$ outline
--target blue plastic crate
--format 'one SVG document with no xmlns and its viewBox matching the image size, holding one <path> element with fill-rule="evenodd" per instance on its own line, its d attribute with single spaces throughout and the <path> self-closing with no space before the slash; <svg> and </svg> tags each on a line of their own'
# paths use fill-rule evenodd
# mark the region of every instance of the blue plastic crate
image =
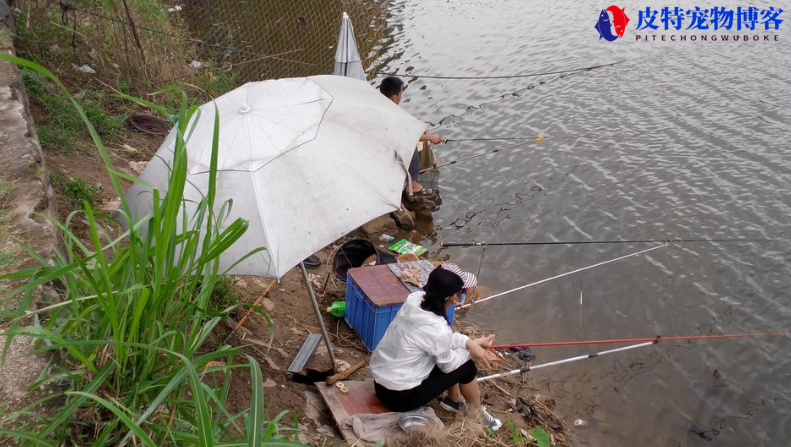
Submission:
<svg viewBox="0 0 791 447">
<path fill-rule="evenodd" d="M 389 325 L 393 320 L 403 303 L 379 307 L 374 305 L 352 278 L 347 275 L 346 290 L 346 304 L 344 317 L 346 321 L 355 331 L 362 340 L 366 348 L 370 351 L 374 350 L 385 333 Z M 447 315 L 451 323 L 455 314 L 455 306 L 450 306 Z M 409 294 L 406 290 L 404 298 Z"/>
</svg>

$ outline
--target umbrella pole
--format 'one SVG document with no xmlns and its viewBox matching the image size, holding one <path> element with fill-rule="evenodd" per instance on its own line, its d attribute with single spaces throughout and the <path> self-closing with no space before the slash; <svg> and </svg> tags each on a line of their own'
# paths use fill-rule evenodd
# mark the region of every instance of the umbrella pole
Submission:
<svg viewBox="0 0 791 447">
<path fill-rule="evenodd" d="M 322 335 L 324 341 L 327 348 L 332 365 L 333 371 L 336 367 L 336 362 L 331 342 L 323 320 L 318 302 L 313 289 L 312 284 L 308 277 L 304 263 L 300 263 L 300 267 L 302 272 L 303 277 L 307 286 L 308 290 Z"/>
</svg>

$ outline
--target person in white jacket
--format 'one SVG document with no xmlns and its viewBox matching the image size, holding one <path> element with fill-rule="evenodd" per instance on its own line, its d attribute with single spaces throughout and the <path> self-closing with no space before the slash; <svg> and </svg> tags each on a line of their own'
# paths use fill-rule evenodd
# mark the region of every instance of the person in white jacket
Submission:
<svg viewBox="0 0 791 447">
<path fill-rule="evenodd" d="M 447 396 L 442 400 L 441 407 L 457 412 L 467 406 L 473 412 L 480 412 L 486 424 L 495 431 L 503 424 L 487 412 L 481 405 L 480 391 L 476 379 L 477 374 L 476 361 L 490 367 L 490 362 L 497 361 L 496 355 L 488 350 L 494 338 L 494 334 L 474 340 L 451 330 L 446 314 L 449 307 L 463 300 L 467 290 L 475 286 L 477 282 L 475 275 L 462 271 L 455 265 L 446 263 L 432 271 L 423 290 L 410 294 L 374 351 L 369 365 L 375 382 L 375 393 L 385 407 L 393 411 L 405 412 L 419 408 L 447 391 Z"/>
</svg>

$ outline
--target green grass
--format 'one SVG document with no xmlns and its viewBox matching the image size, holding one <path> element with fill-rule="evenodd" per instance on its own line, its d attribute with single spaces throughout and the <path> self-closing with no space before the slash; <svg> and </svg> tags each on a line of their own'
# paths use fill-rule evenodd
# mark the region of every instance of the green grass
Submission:
<svg viewBox="0 0 791 447">
<path fill-rule="evenodd" d="M 8 211 L 11 198 L 14 192 L 14 185 L 0 178 L 0 273 L 4 272 L 16 265 L 16 259 L 14 251 L 9 246 L 9 236 L 8 225 L 10 218 Z M 2 285 L 0 285 L 0 290 L 2 290 Z"/>
<path fill-rule="evenodd" d="M 39 138 L 43 148 L 49 151 L 63 151 L 68 153 L 76 149 L 75 143 L 85 140 L 89 135 L 80 116 L 74 113 L 71 98 L 67 98 L 51 81 L 41 74 L 33 70 L 23 68 L 21 71 L 23 82 L 29 94 L 31 102 L 41 107 L 43 114 L 38 115 Z M 126 118 L 111 110 L 110 97 L 94 92 L 86 92 L 76 99 L 83 109 L 86 117 L 100 136 L 111 141 L 125 124 Z"/>
<path fill-rule="evenodd" d="M 243 302 L 241 295 L 234 289 L 234 287 L 237 281 L 233 276 L 222 277 L 215 285 L 209 307 L 210 311 L 220 312 L 227 308 L 237 305 Z"/>
<path fill-rule="evenodd" d="M 153 212 L 121 235 L 108 235 L 95 217 L 92 205 L 71 213 L 64 223 L 55 222 L 63 237 L 65 251 L 47 260 L 27 249 L 39 265 L 0 276 L 0 281 L 21 280 L 25 283 L 9 295 L 17 301 L 15 316 L 4 328 L 3 358 L 13 337 L 23 335 L 34 337 L 40 352 L 53 352 L 52 365 L 32 389 L 52 381 L 65 389 L 22 408 L 0 415 L 0 428 L 0 443 L 7 439 L 23 445 L 81 445 L 104 446 L 127 445 L 167 446 L 262 445 L 298 445 L 296 429 L 280 423 L 287 411 L 268 421 L 264 413 L 263 376 L 256 360 L 244 355 L 238 347 L 209 343 L 214 327 L 236 307 L 232 305 L 218 313 L 209 311 L 216 287 L 224 281 L 218 264 L 220 255 L 244 234 L 249 223 L 240 219 L 225 223 L 229 206 L 215 206 L 219 119 L 213 123 L 215 133 L 208 187 L 194 214 L 187 215 L 183 205 L 187 171 L 185 138 L 187 124 L 197 108 L 189 107 L 183 94 L 167 191 L 154 191 Z M 132 215 L 116 170 L 99 135 L 79 101 L 70 99 L 102 158 L 127 218 Z M 250 407 L 232 415 L 227 407 L 232 373 L 241 368 L 249 370 L 252 386 Z M 30 311 L 35 289 L 54 280 L 63 294 L 55 303 L 37 302 L 37 310 Z M 34 63 L 1 53 L 0 58 L 36 71 L 62 89 L 64 98 L 73 98 L 52 73 Z M 69 229 L 69 221 L 79 215 L 88 222 L 88 241 L 83 241 Z M 51 411 L 38 412 L 41 405 Z"/>
<path fill-rule="evenodd" d="M 15 188 L 13 184 L 0 179 L 0 274 L 7 273 L 16 267 L 19 263 L 18 254 L 18 250 L 9 237 L 10 232 L 9 227 L 10 216 L 8 210 L 11 204 L 10 202 L 14 192 Z M 8 306 L 0 306 L 0 323 L 4 322 L 9 314 L 8 309 L 3 308 Z M 0 281 L 0 300 L 9 291 L 9 287 Z"/>
<path fill-rule="evenodd" d="M 549 447 L 550 443 L 550 437 L 542 427 L 538 426 L 529 431 L 527 436 L 523 436 L 513 420 L 508 417 L 507 422 L 511 431 L 511 435 L 510 444 L 514 446 L 524 445 L 528 445 L 542 447 Z"/>
<path fill-rule="evenodd" d="M 94 183 L 89 184 L 81 179 L 73 179 L 65 182 L 63 186 L 65 197 L 72 203 L 72 209 L 83 209 L 85 204 L 91 207 L 95 207 L 96 201 L 102 190 Z"/>
</svg>

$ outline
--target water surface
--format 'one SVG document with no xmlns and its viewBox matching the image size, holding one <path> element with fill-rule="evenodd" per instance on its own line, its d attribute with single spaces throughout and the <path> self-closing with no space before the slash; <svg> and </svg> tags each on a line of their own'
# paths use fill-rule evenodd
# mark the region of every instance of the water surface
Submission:
<svg viewBox="0 0 791 447">
<path fill-rule="evenodd" d="M 498 328 L 498 342 L 525 342 L 778 331 L 786 331 L 791 313 L 791 201 L 787 195 L 791 181 L 791 22 L 783 22 L 778 31 L 718 32 L 667 31 L 665 35 L 778 35 L 779 41 L 635 41 L 638 9 L 672 7 L 680 4 L 632 2 L 625 5 L 630 21 L 624 38 L 611 42 L 600 40 L 594 26 L 600 10 L 610 5 L 588 1 L 531 2 L 521 1 L 424 0 L 391 2 L 388 50 L 379 60 L 378 71 L 440 76 L 492 76 L 553 72 L 623 62 L 587 71 L 524 78 L 456 80 L 409 77 L 404 107 L 447 138 L 545 137 L 544 141 L 440 169 L 443 205 L 421 224 L 429 247 L 474 272 L 481 261 L 481 249 L 439 248 L 439 241 L 545 241 L 698 238 L 769 238 L 776 242 L 677 244 L 518 292 L 472 309 L 467 316 L 480 325 Z M 561 413 L 590 425 L 575 431 L 577 445 L 612 446 L 784 445 L 791 434 L 790 369 L 791 340 L 758 338 L 707 342 L 672 342 L 534 373 L 535 385 L 557 400 Z M 649 248 L 651 244 L 489 247 L 481 264 L 480 281 L 496 293 L 567 271 Z M 517 142 L 452 142 L 437 149 L 439 163 L 508 146 Z M 591 352 L 592 348 L 536 348 L 540 362 Z M 779 7 L 779 2 L 699 2 L 683 6 Z"/>
</svg>

